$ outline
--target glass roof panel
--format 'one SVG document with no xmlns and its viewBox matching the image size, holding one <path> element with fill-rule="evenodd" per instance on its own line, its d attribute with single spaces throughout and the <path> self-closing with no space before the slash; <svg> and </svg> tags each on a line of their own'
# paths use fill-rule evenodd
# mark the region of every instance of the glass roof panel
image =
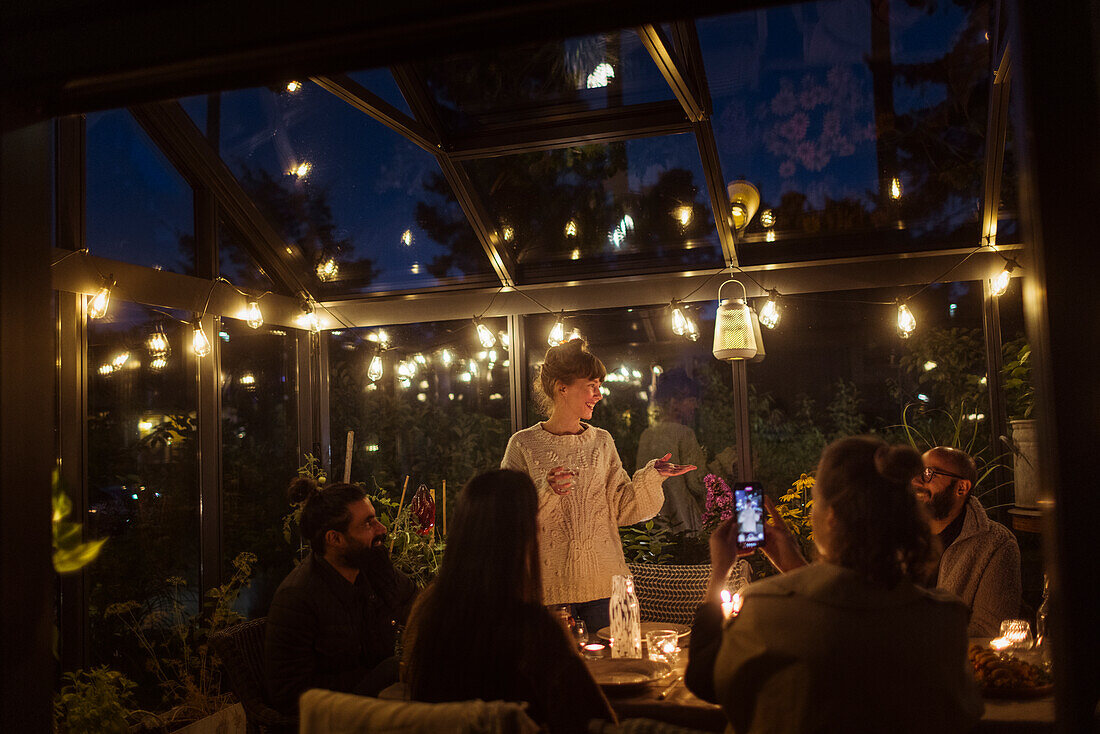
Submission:
<svg viewBox="0 0 1100 734">
<path fill-rule="evenodd" d="M 503 240 L 513 248 L 523 282 L 606 277 L 609 270 L 669 270 L 690 267 L 720 266 L 723 262 L 695 137 L 683 134 L 477 160 L 465 164 L 500 229 Z"/>
<path fill-rule="evenodd" d="M 450 283 L 477 283 L 497 280 L 472 229 L 452 195 L 433 156 L 308 81 L 295 93 L 259 88 L 223 93 L 220 108 L 220 150 L 223 158 L 257 206 L 286 241 L 294 255 L 301 255 L 310 266 L 316 294 L 328 298 L 343 294 L 437 287 Z"/>
<path fill-rule="evenodd" d="M 553 114 L 610 108 L 673 99 L 671 91 L 636 34 L 629 29 L 590 36 L 457 55 L 417 63 L 446 125 L 454 130 L 465 131 L 482 123 L 512 117 Z"/>
<path fill-rule="evenodd" d="M 407 102 L 401 93 L 389 68 L 378 68 L 348 73 L 349 77 L 354 81 L 380 97 L 391 105 L 400 110 L 410 117 L 414 116 Z"/>
<path fill-rule="evenodd" d="M 262 291 L 280 292 L 279 289 L 246 249 L 238 232 L 223 220 L 219 220 L 218 239 L 219 274 L 229 280 L 238 287 Z"/>
<path fill-rule="evenodd" d="M 126 110 L 107 111 L 86 116 L 86 242 L 91 254 L 130 263 L 185 274 L 195 274 L 194 214 L 192 190 Z"/>
<path fill-rule="evenodd" d="M 790 5 L 699 20 L 697 27 L 714 108 L 714 128 L 726 180 L 746 179 L 760 189 L 760 211 L 741 235 L 738 255 L 749 264 L 977 245 L 988 100 L 988 2 L 917 4 L 900 0 L 871 4 L 858 0 L 838 0 Z M 764 210 L 771 210 L 775 223 L 768 228 Z"/>
</svg>

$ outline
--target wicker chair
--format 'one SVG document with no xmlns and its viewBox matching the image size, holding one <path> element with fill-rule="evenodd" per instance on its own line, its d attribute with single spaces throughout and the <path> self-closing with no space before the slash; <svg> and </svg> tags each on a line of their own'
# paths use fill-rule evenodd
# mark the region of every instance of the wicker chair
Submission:
<svg viewBox="0 0 1100 734">
<path fill-rule="evenodd" d="M 298 724 L 297 719 L 285 716 L 270 706 L 267 700 L 264 670 L 264 649 L 266 617 L 237 624 L 223 631 L 211 635 L 210 644 L 218 655 L 227 674 L 230 687 L 241 703 L 245 712 L 248 734 L 282 734 L 297 731 Z"/>
<path fill-rule="evenodd" d="M 634 579 L 635 592 L 639 601 L 641 621 L 663 622 L 692 625 L 695 611 L 703 599 L 709 581 L 710 565 L 674 565 L 628 564 Z"/>
</svg>

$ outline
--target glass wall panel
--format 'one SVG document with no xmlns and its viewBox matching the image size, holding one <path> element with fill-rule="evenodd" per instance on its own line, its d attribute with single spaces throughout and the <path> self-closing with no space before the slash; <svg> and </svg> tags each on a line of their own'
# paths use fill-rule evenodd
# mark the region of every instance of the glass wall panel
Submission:
<svg viewBox="0 0 1100 734">
<path fill-rule="evenodd" d="M 446 479 L 449 503 L 469 478 L 482 471 L 499 467 L 510 431 L 509 351 L 505 318 L 482 320 L 493 336 L 495 344 L 483 347 L 470 320 L 438 322 L 332 332 L 330 346 L 330 415 L 333 477 L 343 477 L 347 430 L 355 431 L 351 479 L 382 488 L 397 503 L 405 477 L 409 477 L 409 496 L 422 483 L 438 490 Z M 373 373 L 371 363 L 378 356 L 382 374 Z"/>
<path fill-rule="evenodd" d="M 86 131 L 86 243 L 93 255 L 185 274 L 195 274 L 194 212 L 192 190 L 126 110 L 87 114 Z"/>
<path fill-rule="evenodd" d="M 617 107 L 673 99 L 671 91 L 636 34 L 629 29 L 570 39 L 462 54 L 417 63 L 446 125 L 453 131 L 466 132 L 483 124 L 539 114 L 559 114 Z"/>
<path fill-rule="evenodd" d="M 869 3 L 858 0 L 828 1 L 777 6 L 700 20 L 697 25 L 714 111 L 714 129 L 726 180 L 746 179 L 760 190 L 760 208 L 738 244 L 741 263 L 777 262 L 907 250 L 970 246 L 979 241 L 980 200 L 988 103 L 989 3 L 910 3 L 903 0 Z"/>
<path fill-rule="evenodd" d="M 538 152 L 472 161 L 466 165 L 496 220 L 505 243 L 513 249 L 524 282 L 607 276 L 612 271 L 720 266 L 722 258 L 695 139 L 691 134 L 643 138 L 624 142 Z"/>
<path fill-rule="evenodd" d="M 264 326 L 255 331 L 236 319 L 221 320 L 222 438 L 222 538 L 223 564 L 229 577 L 233 558 L 243 550 L 257 555 L 250 587 L 244 591 L 239 602 L 240 612 L 250 617 L 265 616 L 276 587 L 292 567 L 293 549 L 283 535 L 283 518 L 289 511 L 285 490 L 302 462 L 298 454 L 296 336 L 282 329 Z"/>
<path fill-rule="evenodd" d="M 90 663 L 111 665 L 144 685 L 142 690 L 155 696 L 158 689 L 136 639 L 109 612 L 111 605 L 133 601 L 145 612 L 167 608 L 172 599 L 179 599 L 190 610 L 199 604 L 199 501 L 197 447 L 197 364 L 190 347 L 190 327 L 176 320 L 187 316 L 182 313 L 169 315 L 144 306 L 113 299 L 107 317 L 88 322 L 88 511 L 85 530 L 89 538 L 109 537 L 100 557 L 85 570 L 89 593 Z M 149 351 L 149 336 L 161 328 L 171 350 Z"/>
<path fill-rule="evenodd" d="M 604 396 L 595 408 L 591 424 L 606 429 L 613 437 L 624 467 L 631 473 L 663 453 L 684 451 L 684 455 L 673 455 L 675 460 L 700 466 L 683 480 L 665 481 L 666 506 L 662 513 L 669 520 L 673 531 L 698 529 L 703 505 L 703 476 L 711 471 L 731 480 L 737 480 L 734 396 L 731 366 L 712 357 L 714 307 L 693 303 L 685 310 L 698 328 L 698 340 L 692 341 L 674 333 L 667 303 L 643 307 L 568 313 L 564 322 L 567 335 L 575 330 L 588 341 L 589 349 L 605 363 L 608 373 L 601 390 Z M 525 322 L 528 426 L 545 417 L 539 406 L 537 380 L 556 316 L 547 314 L 526 317 Z M 673 511 L 667 499 L 673 491 L 691 500 L 680 504 L 680 511 Z M 706 561 L 704 557 L 679 560 Z"/>
<path fill-rule="evenodd" d="M 999 460 L 1002 450 L 991 441 L 987 417 L 989 411 L 980 281 L 934 284 L 908 303 L 918 324 L 909 339 L 899 337 L 894 299 L 917 290 L 882 289 L 824 293 L 782 298 L 780 324 L 773 330 L 764 330 L 765 360 L 748 365 L 751 441 L 755 475 L 773 494 L 780 495 L 802 474 L 814 470 L 822 448 L 834 438 L 868 432 L 878 433 L 891 442 L 907 442 L 906 423 L 920 451 L 935 445 L 953 445 L 971 452 L 981 467 Z M 992 479 L 979 485 L 975 494 L 990 504 L 996 495 Z"/>
<path fill-rule="evenodd" d="M 387 67 L 348 73 L 348 75 L 352 80 L 364 87 L 410 117 L 415 117 L 395 81 L 391 72 Z"/>
<path fill-rule="evenodd" d="M 316 295 L 329 295 L 495 281 L 495 277 L 484 251 L 441 173 L 434 156 L 310 82 L 291 93 L 281 86 L 233 91 L 220 95 L 219 150 L 224 160 L 265 217 L 282 236 L 297 267 L 304 261 Z"/>
</svg>

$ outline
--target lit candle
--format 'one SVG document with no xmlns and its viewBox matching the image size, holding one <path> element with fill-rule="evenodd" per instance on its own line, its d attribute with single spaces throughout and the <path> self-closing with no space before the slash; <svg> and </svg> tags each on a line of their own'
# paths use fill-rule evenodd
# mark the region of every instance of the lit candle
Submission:
<svg viewBox="0 0 1100 734">
<path fill-rule="evenodd" d="M 596 658 L 603 657 L 606 649 L 606 645 L 598 642 L 584 644 L 583 649 L 585 656 L 592 658 Z"/>
<path fill-rule="evenodd" d="M 720 593 L 721 599 L 721 604 L 723 615 L 727 619 L 738 614 L 741 609 L 743 602 L 742 594 L 738 592 L 731 594 L 727 589 L 723 589 Z"/>
<path fill-rule="evenodd" d="M 998 637 L 991 640 L 989 644 L 992 649 L 999 651 L 1003 650 L 1013 644 L 1012 641 L 1004 637 Z"/>
</svg>

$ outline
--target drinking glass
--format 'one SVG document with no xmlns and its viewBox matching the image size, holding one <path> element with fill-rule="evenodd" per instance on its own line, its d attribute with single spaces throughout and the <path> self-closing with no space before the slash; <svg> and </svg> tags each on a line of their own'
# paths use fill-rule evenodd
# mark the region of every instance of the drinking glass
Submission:
<svg viewBox="0 0 1100 734">
<path fill-rule="evenodd" d="M 664 662 L 675 668 L 680 650 L 677 644 L 678 636 L 676 630 L 663 630 L 651 630 L 646 633 L 646 643 L 649 659 L 658 662 Z"/>
<path fill-rule="evenodd" d="M 1006 649 L 1024 651 L 1028 650 L 1033 646 L 1034 638 L 1028 621 L 1023 619 L 1007 619 L 1002 621 L 1000 629 L 1000 638 L 1007 641 Z"/>
<path fill-rule="evenodd" d="M 585 622 L 581 619 L 575 617 L 572 631 L 579 647 L 583 648 L 588 641 L 588 631 Z"/>
</svg>

